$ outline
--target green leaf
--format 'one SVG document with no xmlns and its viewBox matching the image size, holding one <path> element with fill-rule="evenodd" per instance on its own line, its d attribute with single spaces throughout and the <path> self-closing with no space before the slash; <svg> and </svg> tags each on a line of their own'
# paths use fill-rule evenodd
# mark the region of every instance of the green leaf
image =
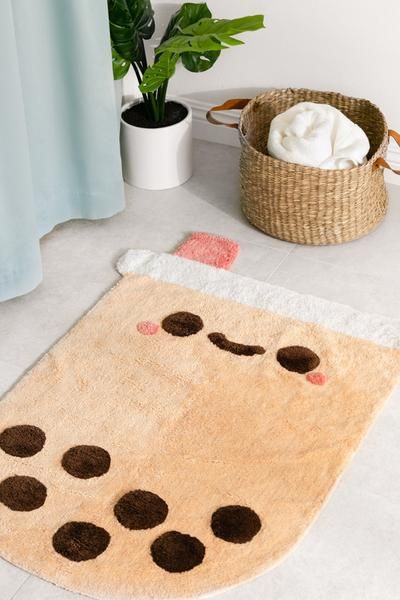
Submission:
<svg viewBox="0 0 400 600">
<path fill-rule="evenodd" d="M 110 33 L 112 42 L 112 46 L 121 57 L 131 62 L 138 62 L 143 60 L 142 40 L 151 38 L 155 30 L 154 15 L 150 0 L 108 0 L 108 6 L 110 29 Z"/>
<path fill-rule="evenodd" d="M 220 19 L 204 18 L 182 30 L 182 34 L 187 35 L 219 34 L 236 35 L 248 31 L 253 31 L 264 28 L 264 15 L 253 15 L 240 18 L 228 20 L 229 19 Z"/>
<path fill-rule="evenodd" d="M 119 55 L 113 47 L 112 52 L 112 60 L 113 72 L 114 80 L 118 80 L 123 78 L 127 73 L 130 67 L 130 62 L 125 59 Z"/>
<path fill-rule="evenodd" d="M 210 51 L 205 53 L 189 52 L 183 53 L 181 56 L 182 63 L 185 68 L 191 72 L 204 72 L 210 69 L 215 63 L 218 59 L 221 53 L 220 51 Z"/>
<path fill-rule="evenodd" d="M 181 30 L 197 22 L 203 18 L 210 18 L 212 15 L 206 3 L 184 3 L 177 12 L 172 15 L 165 33 L 161 40 L 161 44 L 172 37 L 179 34 Z"/>
<path fill-rule="evenodd" d="M 193 52 L 202 53 L 210 51 L 220 51 L 226 47 L 217 39 L 209 35 L 195 36 L 191 37 L 189 36 L 177 35 L 164 43 L 156 49 L 156 54 L 168 52 L 179 54 L 182 54 L 188 52 Z"/>
<path fill-rule="evenodd" d="M 160 88 L 163 83 L 171 78 L 175 72 L 175 69 L 179 56 L 168 53 L 164 53 L 157 62 L 156 62 L 145 71 L 141 85 L 139 87 L 140 91 L 145 94 L 153 92 Z"/>
<path fill-rule="evenodd" d="M 176 13 L 171 18 L 165 33 L 161 41 L 161 45 L 170 38 L 180 34 L 183 29 L 195 23 L 204 18 L 211 18 L 211 12 L 206 3 L 184 3 Z M 208 70 L 213 66 L 220 55 L 220 51 L 213 51 L 209 52 L 203 53 L 188 52 L 181 55 L 182 62 L 185 68 L 192 72 L 202 72 Z"/>
<path fill-rule="evenodd" d="M 181 55 L 187 52 L 196 52 L 202 54 L 212 51 L 221 51 L 231 46 L 243 44 L 244 43 L 232 36 L 248 31 L 253 31 L 264 27 L 264 18 L 262 14 L 230 20 L 221 20 L 210 18 L 204 18 L 197 22 L 181 30 L 181 33 L 170 38 L 160 45 L 156 50 L 156 54 L 160 54 L 165 52 L 169 52 Z"/>
<path fill-rule="evenodd" d="M 171 18 L 165 33 L 161 41 L 162 44 L 172 37 L 179 35 L 182 30 L 204 18 L 211 18 L 212 15 L 206 3 L 184 3 L 181 7 Z M 185 68 L 192 72 L 203 72 L 209 69 L 213 66 L 220 55 L 220 51 L 212 51 L 203 53 L 188 52 L 181 55 L 182 62 Z"/>
</svg>

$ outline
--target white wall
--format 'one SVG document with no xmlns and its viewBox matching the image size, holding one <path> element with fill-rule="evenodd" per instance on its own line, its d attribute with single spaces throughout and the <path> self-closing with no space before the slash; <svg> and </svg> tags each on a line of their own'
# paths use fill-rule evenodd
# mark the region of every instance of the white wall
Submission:
<svg viewBox="0 0 400 600">
<path fill-rule="evenodd" d="M 192 74 L 180 67 L 171 85 L 171 92 L 181 96 L 198 98 L 208 103 L 236 95 L 247 96 L 245 88 L 249 88 L 250 95 L 259 90 L 271 87 L 307 87 L 317 89 L 339 91 L 346 94 L 368 98 L 378 104 L 384 112 L 391 128 L 400 130 L 400 0 L 207 0 L 215 17 L 229 18 L 258 13 L 265 14 L 267 28 L 262 31 L 250 33 L 243 36 L 247 45 L 226 50 L 213 68 L 204 74 Z M 177 5 L 165 0 L 154 0 L 158 21 L 165 22 L 169 14 L 175 10 Z"/>
<path fill-rule="evenodd" d="M 243 87 L 306 87 L 339 91 L 352 95 L 365 97 L 379 104 L 387 116 L 391 127 L 400 129 L 400 0 L 245 0 L 207 0 L 215 17 L 227 18 L 260 13 L 265 14 L 267 28 L 262 31 L 245 34 L 246 46 L 226 50 L 212 70 L 203 74 L 192 74 L 181 68 L 172 85 L 174 91 L 182 94 Z M 158 0 L 157 4 L 165 5 L 165 9 L 174 10 L 170 2 Z"/>
</svg>

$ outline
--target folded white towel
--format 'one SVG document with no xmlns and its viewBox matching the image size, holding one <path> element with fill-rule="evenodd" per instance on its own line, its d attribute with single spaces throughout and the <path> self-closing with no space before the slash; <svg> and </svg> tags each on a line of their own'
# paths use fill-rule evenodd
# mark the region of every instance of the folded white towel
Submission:
<svg viewBox="0 0 400 600">
<path fill-rule="evenodd" d="M 287 162 L 324 169 L 348 169 L 365 163 L 370 147 L 368 138 L 363 130 L 349 119 L 339 110 L 329 105 L 304 102 L 296 105 L 272 119 L 268 143 L 268 153 L 273 157 Z"/>
</svg>

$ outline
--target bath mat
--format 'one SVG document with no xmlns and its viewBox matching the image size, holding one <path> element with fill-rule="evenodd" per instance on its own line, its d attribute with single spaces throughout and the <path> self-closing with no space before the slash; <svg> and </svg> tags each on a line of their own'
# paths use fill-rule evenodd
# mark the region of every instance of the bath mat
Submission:
<svg viewBox="0 0 400 600">
<path fill-rule="evenodd" d="M 400 324 L 276 287 L 178 256 L 131 250 L 118 264 L 123 279 L 10 391 L 0 405 L 0 554 L 11 562 L 62 587 L 99 599 L 116 600 L 186 598 L 212 594 L 262 573 L 286 555 L 310 525 L 385 400 L 400 378 Z"/>
</svg>

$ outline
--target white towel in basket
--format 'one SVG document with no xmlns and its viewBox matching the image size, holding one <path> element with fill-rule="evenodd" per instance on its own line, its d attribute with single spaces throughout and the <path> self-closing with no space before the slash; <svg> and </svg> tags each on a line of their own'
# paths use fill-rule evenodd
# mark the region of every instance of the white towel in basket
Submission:
<svg viewBox="0 0 400 600">
<path fill-rule="evenodd" d="M 329 105 L 309 102 L 304 102 L 296 105 L 273 119 L 271 123 L 268 144 L 268 153 L 273 157 L 287 162 L 324 169 L 348 169 L 365 163 L 370 148 L 370 144 L 367 136 L 363 130 L 349 119 L 339 110 Z"/>
</svg>

